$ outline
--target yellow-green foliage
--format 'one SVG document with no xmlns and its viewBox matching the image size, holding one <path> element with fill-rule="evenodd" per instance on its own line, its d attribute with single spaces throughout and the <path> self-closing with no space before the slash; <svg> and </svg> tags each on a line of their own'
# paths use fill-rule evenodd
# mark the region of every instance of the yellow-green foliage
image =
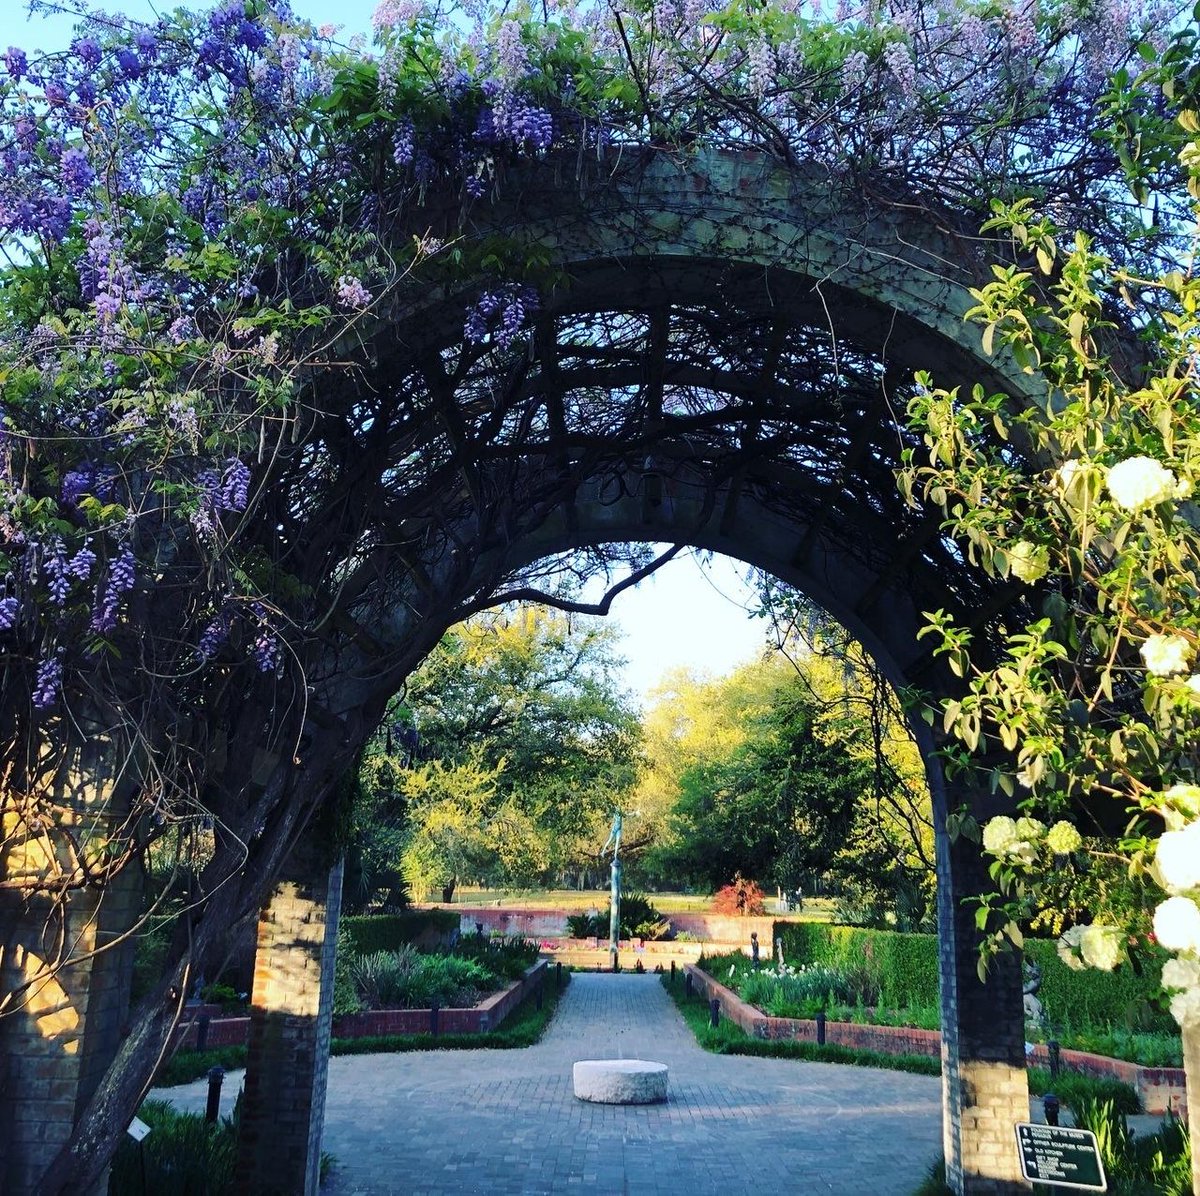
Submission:
<svg viewBox="0 0 1200 1196">
<path fill-rule="evenodd" d="M 780 923 L 775 924 L 774 937 L 782 938 L 787 963 L 820 963 L 839 969 L 866 964 L 878 978 L 883 1005 L 890 1008 L 935 1005 L 939 992 L 937 935 L 880 931 L 813 923 Z M 1043 980 L 1038 994 L 1052 1026 L 1121 1025 L 1140 1020 L 1159 988 L 1162 959 L 1145 962 L 1139 975 L 1129 964 L 1109 974 L 1095 970 L 1073 971 L 1059 959 L 1053 941 L 1026 939 L 1026 956 L 1040 965 Z"/>
<path fill-rule="evenodd" d="M 459 926 L 460 920 L 458 914 L 443 910 L 413 910 L 402 914 L 346 917 L 341 920 L 340 926 L 349 939 L 352 950 L 359 954 L 370 954 L 382 951 L 394 951 L 407 944 L 431 946 L 448 938 L 451 932 Z"/>
</svg>

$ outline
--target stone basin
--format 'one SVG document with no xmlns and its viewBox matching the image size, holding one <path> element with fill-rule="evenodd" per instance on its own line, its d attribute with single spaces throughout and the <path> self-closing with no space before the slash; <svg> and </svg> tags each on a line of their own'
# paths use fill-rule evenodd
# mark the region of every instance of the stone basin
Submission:
<svg viewBox="0 0 1200 1196">
<path fill-rule="evenodd" d="M 646 1104 L 667 1100 L 668 1067 L 664 1064 L 650 1061 L 631 1059 L 612 1060 L 587 1060 L 575 1062 L 573 1066 L 574 1095 L 579 1099 L 596 1103 L 619 1104 Z"/>
</svg>

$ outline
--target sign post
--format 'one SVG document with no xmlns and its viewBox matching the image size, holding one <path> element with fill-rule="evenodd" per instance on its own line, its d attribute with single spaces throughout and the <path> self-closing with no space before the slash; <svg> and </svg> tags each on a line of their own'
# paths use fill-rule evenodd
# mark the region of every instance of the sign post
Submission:
<svg viewBox="0 0 1200 1196">
<path fill-rule="evenodd" d="M 1022 1175 L 1028 1181 L 1080 1190 L 1106 1192 L 1108 1188 L 1095 1134 L 1088 1130 L 1031 1123 L 1016 1123 L 1016 1130 Z"/>
</svg>

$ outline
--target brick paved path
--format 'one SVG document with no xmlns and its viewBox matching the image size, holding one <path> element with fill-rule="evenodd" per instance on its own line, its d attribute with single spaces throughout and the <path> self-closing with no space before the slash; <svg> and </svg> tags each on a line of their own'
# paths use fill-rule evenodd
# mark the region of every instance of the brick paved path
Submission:
<svg viewBox="0 0 1200 1196">
<path fill-rule="evenodd" d="M 672 1196 L 810 1196 L 908 1196 L 940 1149 L 940 1082 L 937 1078 L 846 1066 L 709 1054 L 700 1050 L 655 975 L 575 974 L 544 1040 L 532 1048 L 514 1051 L 453 1051 L 341 1057 L 331 1060 L 324 1148 L 336 1156 L 336 1168 L 322 1192 L 334 1196 L 529 1196 L 566 1193 Z M 632 1107 L 592 1105 L 574 1100 L 571 1089 L 571 1063 L 578 1058 L 646 1058 L 670 1065 L 670 1097 L 665 1105 Z M 169 1091 L 170 1098 L 190 1108 L 204 1108 L 204 1081 Z M 241 1077 L 233 1072 L 225 1083 L 227 1100 L 235 1096 Z"/>
</svg>

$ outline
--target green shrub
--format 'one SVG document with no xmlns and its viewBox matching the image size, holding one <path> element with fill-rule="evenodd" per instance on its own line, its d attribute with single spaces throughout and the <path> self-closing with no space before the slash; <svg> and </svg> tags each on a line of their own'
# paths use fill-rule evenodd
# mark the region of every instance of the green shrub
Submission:
<svg viewBox="0 0 1200 1196">
<path fill-rule="evenodd" d="M 450 950 L 442 953 L 475 960 L 491 972 L 508 980 L 520 979 L 537 960 L 539 953 L 538 943 L 519 936 L 509 937 L 487 937 L 469 936 L 462 939 Z"/>
<path fill-rule="evenodd" d="M 450 911 L 442 910 L 412 910 L 401 914 L 391 915 L 368 915 L 342 918 L 339 927 L 344 931 L 353 952 L 367 954 L 382 951 L 393 951 L 423 939 L 432 946 L 436 940 L 448 939 L 460 924 L 459 914 Z"/>
<path fill-rule="evenodd" d="M 1058 1077 L 1052 1079 L 1048 1070 L 1041 1068 L 1028 1068 L 1027 1079 L 1031 1095 L 1040 1096 L 1052 1091 L 1068 1109 L 1076 1111 L 1082 1103 L 1109 1102 L 1119 1113 L 1132 1114 L 1139 1112 L 1140 1104 L 1136 1089 L 1113 1077 L 1097 1077 L 1067 1070 L 1061 1071 Z"/>
<path fill-rule="evenodd" d="M 573 938 L 583 939 L 593 937 L 600 937 L 599 924 L 600 920 L 599 915 L 593 915 L 585 913 L 568 915 L 567 922 L 568 935 Z"/>
<path fill-rule="evenodd" d="M 409 945 L 397 950 L 350 956 L 350 972 L 358 997 L 369 1008 L 429 1008 L 436 1004 L 441 1007 L 469 1007 L 477 1004 L 481 994 L 499 987 L 499 977 L 476 960 L 442 954 L 422 954 Z"/>
<path fill-rule="evenodd" d="M 1127 1125 L 1124 1113 L 1107 1099 L 1081 1100 L 1073 1109 L 1076 1125 L 1095 1133 L 1111 1196 L 1143 1196 L 1146 1192 L 1162 1196 L 1191 1196 L 1192 1186 L 1190 1137 L 1178 1122 L 1167 1122 L 1158 1134 L 1137 1140 Z"/>
<path fill-rule="evenodd" d="M 654 906 L 644 894 L 630 893 L 621 897 L 619 935 L 623 939 L 638 938 L 652 940 L 666 939 L 670 931 L 669 919 Z M 568 932 L 571 937 L 608 939 L 610 931 L 611 902 L 604 910 L 596 914 L 576 914 L 568 916 L 567 922 Z"/>
<path fill-rule="evenodd" d="M 168 1101 L 146 1101 L 137 1114 L 152 1130 L 140 1144 L 124 1135 L 113 1160 L 108 1192 L 113 1196 L 145 1191 L 148 1196 L 171 1196 L 186 1192 L 194 1196 L 219 1196 L 232 1186 L 236 1156 L 237 1113 L 210 1126 L 201 1114 L 178 1112 Z M 143 1187 L 143 1160 L 145 1168 L 145 1182 Z"/>
</svg>

